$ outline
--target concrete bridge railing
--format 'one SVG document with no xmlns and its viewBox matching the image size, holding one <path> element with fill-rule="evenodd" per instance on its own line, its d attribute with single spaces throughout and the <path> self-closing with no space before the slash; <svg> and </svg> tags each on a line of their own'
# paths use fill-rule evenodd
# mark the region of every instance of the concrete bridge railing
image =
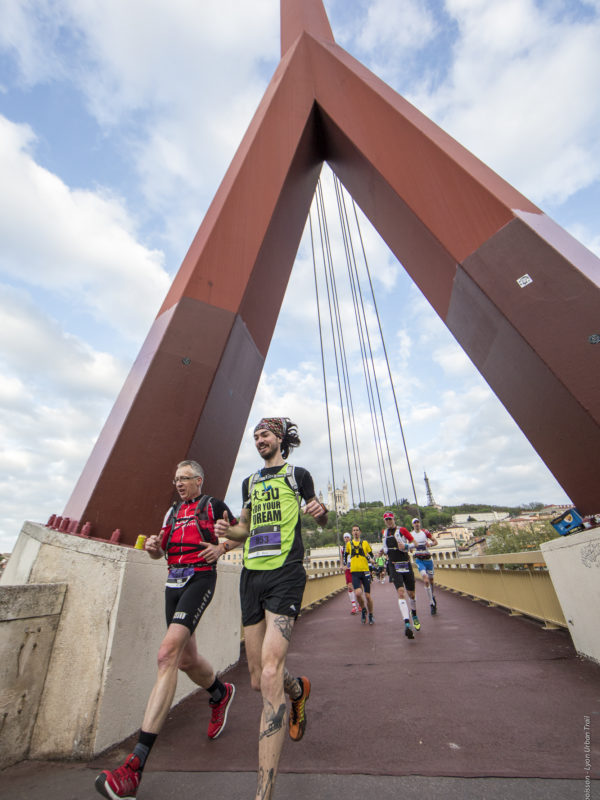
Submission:
<svg viewBox="0 0 600 800">
<path fill-rule="evenodd" d="M 525 614 L 542 622 L 546 628 L 561 627 L 568 629 L 578 653 L 600 664 L 600 627 L 597 623 L 597 610 L 600 606 L 600 526 L 582 532 L 543 543 L 540 550 L 522 553 L 476 556 L 436 561 L 436 581 L 440 586 L 508 609 L 512 614 Z"/>
<path fill-rule="evenodd" d="M 529 616 L 543 623 L 546 628 L 568 627 L 541 550 L 525 553 L 446 559 L 436 563 L 435 581 L 440 586 L 460 594 L 487 602 L 491 606 L 501 606 L 514 615 L 521 614 Z"/>
</svg>

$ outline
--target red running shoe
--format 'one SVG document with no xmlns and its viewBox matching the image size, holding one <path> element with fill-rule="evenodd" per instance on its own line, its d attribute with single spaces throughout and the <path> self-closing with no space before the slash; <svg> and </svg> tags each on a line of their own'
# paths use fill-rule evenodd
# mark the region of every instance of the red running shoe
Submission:
<svg viewBox="0 0 600 800">
<path fill-rule="evenodd" d="M 225 695 L 220 702 L 209 701 L 212 711 L 208 729 L 208 737 L 215 740 L 223 730 L 226 724 L 229 707 L 235 694 L 235 689 L 234 684 L 226 683 L 224 684 L 226 691 Z"/>
<path fill-rule="evenodd" d="M 98 775 L 95 781 L 95 787 L 99 793 L 110 800 L 135 800 L 137 791 L 141 780 L 142 774 L 139 769 L 140 763 L 140 759 L 131 753 L 123 765 L 112 771 L 105 770 Z"/>
</svg>

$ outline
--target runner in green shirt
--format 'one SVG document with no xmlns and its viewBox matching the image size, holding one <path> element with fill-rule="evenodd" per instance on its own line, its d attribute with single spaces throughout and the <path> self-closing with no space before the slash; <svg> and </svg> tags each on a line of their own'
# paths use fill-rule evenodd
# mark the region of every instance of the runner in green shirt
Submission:
<svg viewBox="0 0 600 800">
<path fill-rule="evenodd" d="M 306 576 L 303 564 L 304 551 L 301 535 L 300 506 L 305 500 L 304 512 L 314 517 L 321 526 L 327 523 L 327 509 L 316 499 L 312 477 L 308 471 L 300 467 L 293 467 L 286 462 L 289 452 L 300 444 L 296 425 L 286 418 L 263 418 L 254 429 L 255 446 L 264 462 L 263 469 L 245 479 L 242 486 L 243 506 L 238 525 L 230 526 L 227 519 L 219 520 L 215 526 L 216 533 L 229 539 L 244 542 L 244 562 L 240 584 L 242 619 L 245 630 L 245 646 L 252 687 L 262 693 L 263 707 L 259 732 L 259 765 L 256 799 L 271 799 L 284 737 L 286 709 L 285 693 L 292 700 L 289 721 L 289 735 L 295 742 L 303 738 L 306 722 L 305 704 L 310 694 L 310 681 L 305 677 L 292 677 L 284 666 L 294 623 L 300 611 Z"/>
</svg>

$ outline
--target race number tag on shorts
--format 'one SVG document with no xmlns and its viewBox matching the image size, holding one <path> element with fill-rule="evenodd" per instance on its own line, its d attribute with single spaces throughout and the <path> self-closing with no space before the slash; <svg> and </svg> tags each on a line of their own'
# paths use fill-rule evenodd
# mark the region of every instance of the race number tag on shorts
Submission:
<svg viewBox="0 0 600 800">
<path fill-rule="evenodd" d="M 405 573 L 410 572 L 410 563 L 406 561 L 401 561 L 403 562 L 396 562 L 394 566 L 395 566 L 396 571 L 400 573 Z"/>
<path fill-rule="evenodd" d="M 171 567 L 169 570 L 166 586 L 170 588 L 181 588 L 186 585 L 195 572 L 193 567 Z"/>
<path fill-rule="evenodd" d="M 256 529 L 256 532 L 249 538 L 248 558 L 253 558 L 269 556 L 276 556 L 281 554 L 281 531 L 279 526 L 266 526 Z"/>
</svg>

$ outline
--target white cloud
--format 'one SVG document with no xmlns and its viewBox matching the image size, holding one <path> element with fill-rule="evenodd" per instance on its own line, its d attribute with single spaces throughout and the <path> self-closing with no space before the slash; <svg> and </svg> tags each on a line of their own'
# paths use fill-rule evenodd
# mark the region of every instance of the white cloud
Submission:
<svg viewBox="0 0 600 800">
<path fill-rule="evenodd" d="M 2 415 L 0 460 L 4 477 L 0 482 L 0 548 L 14 538 L 24 517 L 45 521 L 52 512 L 61 511 L 126 374 L 128 361 L 90 343 L 95 338 L 113 343 L 111 349 L 132 356 L 118 339 L 126 338 L 136 346 L 146 332 L 169 285 L 160 254 L 144 247 L 136 238 L 136 228 L 121 202 L 102 193 L 71 189 L 33 159 L 35 135 L 28 125 L 17 125 L 0 116 L 0 250 L 0 319 L 0 408 Z"/>
<path fill-rule="evenodd" d="M 63 21 L 63 14 L 58 4 L 54 4 L 49 0 L 3 0 L 2 9 L 2 26 L 0 26 L 0 48 L 8 50 L 14 57 L 19 69 L 19 78 L 26 85 L 32 85 L 40 81 L 45 82 L 62 74 L 60 61 L 56 59 L 54 47 Z M 43 47 L 38 46 L 41 40 L 45 41 Z"/>
<path fill-rule="evenodd" d="M 439 364 L 445 373 L 454 377 L 461 376 L 466 376 L 472 374 L 473 366 L 469 358 L 459 345 L 451 342 L 442 347 L 437 349 L 432 353 L 432 359 Z"/>
<path fill-rule="evenodd" d="M 126 373 L 123 363 L 110 354 L 96 351 L 86 342 L 64 331 L 60 323 L 43 313 L 24 292 L 0 285 L 0 314 L 3 322 L 0 328 L 0 350 L 6 370 L 4 374 L 9 385 L 16 389 L 15 379 L 28 383 L 39 391 L 48 390 L 87 397 L 113 398 L 121 387 Z"/>
<path fill-rule="evenodd" d="M 433 92 L 425 89 L 410 96 L 417 106 L 536 203 L 560 202 L 599 178 L 600 148 L 596 134 L 600 121 L 600 20 L 583 21 L 570 17 L 568 4 L 558 3 L 541 5 L 529 0 L 512 0 L 501 5 L 461 0 L 448 0 L 446 7 L 458 24 L 459 34 L 453 46 L 454 58 L 445 78 Z"/>
<path fill-rule="evenodd" d="M 430 39 L 436 27 L 434 19 L 427 9 L 426 3 L 418 0 L 407 0 L 399 4 L 396 0 L 373 0 L 367 7 L 366 19 L 361 26 L 356 42 L 359 48 L 370 53 L 381 52 L 382 48 L 386 49 L 405 50 L 420 47 Z"/>
<path fill-rule="evenodd" d="M 59 82 L 80 93 L 84 104 L 107 138 L 113 141 L 140 177 L 136 189 L 144 194 L 144 213 L 160 219 L 158 235 L 181 258 L 253 114 L 279 56 L 279 7 L 270 0 L 249 3 L 239 0 L 177 0 L 165 4 L 164 0 L 87 0 L 30 0 L 25 4 L 10 1 L 6 10 L 6 34 L 0 33 L 0 46 L 14 54 L 20 69 L 20 79 L 28 85 L 55 85 Z"/>
<path fill-rule="evenodd" d="M 70 304 L 83 307 L 98 320 L 125 335 L 139 339 L 147 329 L 168 289 L 169 279 L 162 265 L 162 253 L 146 249 L 137 239 L 134 223 L 118 198 L 112 197 L 105 191 L 92 192 L 68 188 L 57 176 L 35 163 L 32 152 L 36 137 L 29 126 L 15 124 L 0 116 L 0 169 L 3 179 L 0 189 L 0 271 L 6 277 L 62 295 L 68 294 Z"/>
</svg>

